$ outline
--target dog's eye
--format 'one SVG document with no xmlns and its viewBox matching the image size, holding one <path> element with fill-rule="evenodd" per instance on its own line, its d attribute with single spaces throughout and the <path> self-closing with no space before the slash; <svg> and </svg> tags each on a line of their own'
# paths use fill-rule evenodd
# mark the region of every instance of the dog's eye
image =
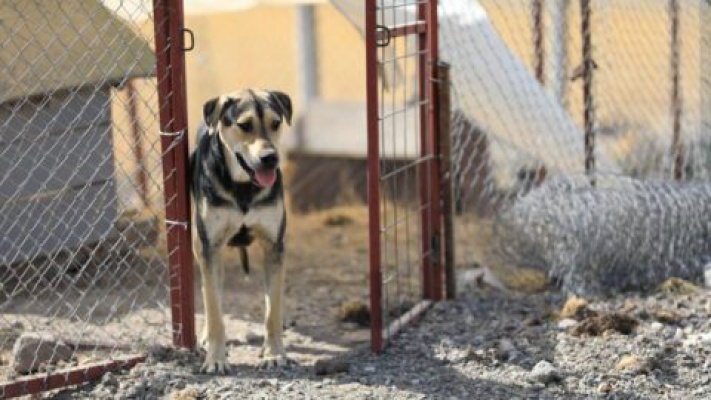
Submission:
<svg viewBox="0 0 711 400">
<path fill-rule="evenodd" d="M 250 133 L 253 129 L 253 125 L 251 121 L 246 121 L 248 122 L 239 123 L 237 124 L 238 126 L 242 131 L 246 133 Z"/>
<path fill-rule="evenodd" d="M 278 130 L 281 124 L 281 121 L 279 120 L 274 120 L 273 122 L 272 120 L 271 126 L 272 130 L 276 131 L 277 130 Z"/>
</svg>

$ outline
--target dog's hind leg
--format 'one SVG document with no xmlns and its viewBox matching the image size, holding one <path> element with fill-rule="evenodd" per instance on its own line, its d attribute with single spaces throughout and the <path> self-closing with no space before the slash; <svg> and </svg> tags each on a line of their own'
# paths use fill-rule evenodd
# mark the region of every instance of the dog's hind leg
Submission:
<svg viewBox="0 0 711 400">
<path fill-rule="evenodd" d="M 211 373 L 224 373 L 228 371 L 226 356 L 226 339 L 224 323 L 222 317 L 221 288 L 222 282 L 218 281 L 221 274 L 222 263 L 215 246 L 206 245 L 208 241 L 196 236 L 194 245 L 195 255 L 200 267 L 202 282 L 202 292 L 205 311 L 205 324 L 202 341 L 206 351 L 206 357 L 200 371 Z"/>
<path fill-rule="evenodd" d="M 285 270 L 283 263 L 283 243 L 280 241 L 276 243 L 268 242 L 262 243 L 265 253 L 265 328 L 266 332 L 264 342 L 264 347 L 262 353 L 263 360 L 260 366 L 268 368 L 287 366 L 295 363 L 287 358 L 282 339 L 283 334 Z"/>
</svg>

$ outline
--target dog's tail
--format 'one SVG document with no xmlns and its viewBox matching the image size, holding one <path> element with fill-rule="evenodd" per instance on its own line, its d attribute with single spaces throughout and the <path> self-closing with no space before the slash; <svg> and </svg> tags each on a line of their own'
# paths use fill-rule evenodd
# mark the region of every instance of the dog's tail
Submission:
<svg viewBox="0 0 711 400">
<path fill-rule="evenodd" d="M 243 246 L 239 246 L 240 260 L 245 274 L 249 275 L 250 269 L 249 260 L 249 256 L 247 250 L 247 248 Z"/>
</svg>

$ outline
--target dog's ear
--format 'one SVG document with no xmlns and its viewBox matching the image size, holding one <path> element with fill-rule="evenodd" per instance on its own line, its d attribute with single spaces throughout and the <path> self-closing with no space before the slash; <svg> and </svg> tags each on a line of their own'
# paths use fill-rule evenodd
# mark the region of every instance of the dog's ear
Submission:
<svg viewBox="0 0 711 400">
<path fill-rule="evenodd" d="M 221 119 L 223 126 L 228 127 L 236 123 L 235 122 L 234 107 L 232 107 L 238 100 L 232 97 L 228 97 L 220 104 L 220 110 L 218 115 L 219 119 Z"/>
<path fill-rule="evenodd" d="M 222 96 L 224 97 L 218 97 L 208 100 L 203 107 L 203 114 L 204 120 L 208 127 L 213 128 L 217 128 L 217 124 L 221 119 L 224 126 L 229 126 L 234 123 L 232 114 L 226 116 L 226 112 L 237 100 L 231 97 Z"/>
<path fill-rule="evenodd" d="M 209 128 L 215 128 L 219 120 L 220 108 L 222 108 L 218 106 L 220 102 L 220 97 L 216 97 L 211 99 L 204 103 L 203 108 L 203 113 L 204 121 Z"/>
<path fill-rule="evenodd" d="M 270 101 L 277 112 L 281 114 L 285 119 L 288 125 L 291 125 L 292 111 L 292 103 L 290 97 L 285 93 L 278 91 L 268 91 Z"/>
</svg>

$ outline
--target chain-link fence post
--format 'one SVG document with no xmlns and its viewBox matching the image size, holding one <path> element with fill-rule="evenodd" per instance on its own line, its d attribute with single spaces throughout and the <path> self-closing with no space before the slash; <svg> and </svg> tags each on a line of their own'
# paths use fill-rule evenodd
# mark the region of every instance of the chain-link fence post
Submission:
<svg viewBox="0 0 711 400">
<path fill-rule="evenodd" d="M 668 9 L 670 28 L 670 61 L 671 83 L 671 94 L 670 99 L 671 103 L 672 125 L 672 148 L 673 170 L 673 176 L 675 180 L 683 180 L 684 176 L 684 165 L 683 144 L 681 135 L 682 123 L 682 101 L 680 69 L 679 12 L 679 2 L 676 0 L 669 0 L 669 11 Z"/>
<path fill-rule="evenodd" d="M 593 77 L 594 63 L 592 55 L 593 47 L 592 48 L 591 5 L 591 0 L 580 0 L 581 23 L 582 45 L 582 64 L 584 120 L 585 167 L 585 171 L 589 178 L 592 185 L 595 185 L 596 180 L 595 175 L 595 115 L 593 91 Z"/>
</svg>

